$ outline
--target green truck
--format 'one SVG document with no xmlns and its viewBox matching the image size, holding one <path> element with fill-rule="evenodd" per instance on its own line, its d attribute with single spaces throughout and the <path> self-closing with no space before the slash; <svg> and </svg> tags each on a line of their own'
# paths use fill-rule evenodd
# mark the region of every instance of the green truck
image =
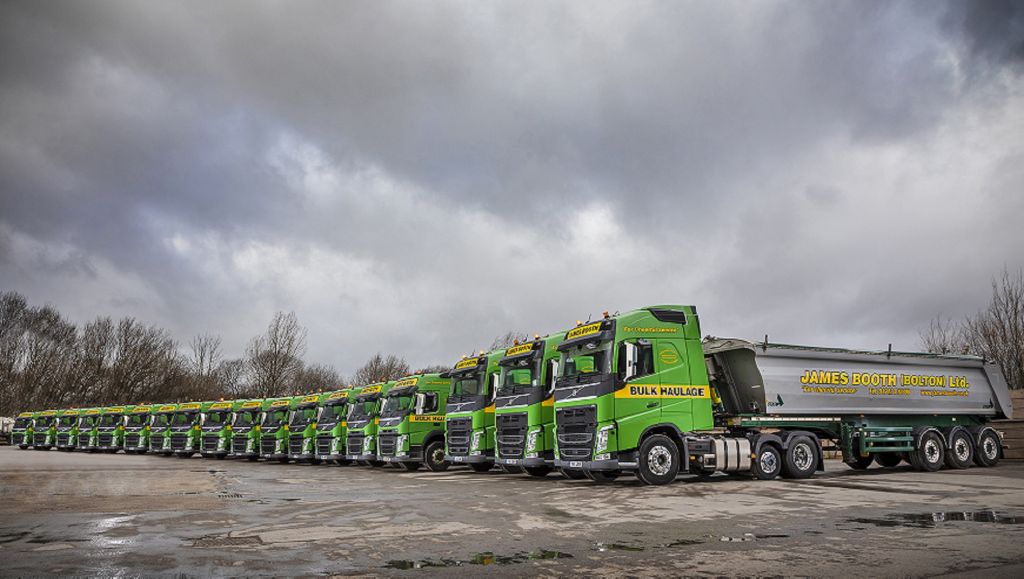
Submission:
<svg viewBox="0 0 1024 579">
<path fill-rule="evenodd" d="M 581 470 L 595 482 L 608 482 L 622 473 L 634 473 L 645 484 L 667 484 L 681 472 L 705 477 L 719 471 L 768 481 L 780 476 L 797 479 L 810 477 L 823 468 L 821 441 L 833 441 L 852 468 L 865 468 L 874 462 L 888 468 L 906 461 L 919 470 L 996 465 L 1002 453 L 1001 437 L 987 422 L 1012 415 L 1007 386 L 997 366 L 977 358 L 891 352 L 869 352 L 712 338 L 704 341 L 695 307 L 662 304 L 610 316 L 569 330 L 558 348 L 561 353 L 555 386 L 556 466 Z"/>
<path fill-rule="evenodd" d="M 451 387 L 445 411 L 446 417 L 446 460 L 454 464 L 469 464 L 474 471 L 485 472 L 492 468 L 495 460 L 494 443 L 495 410 L 494 399 L 499 371 L 498 363 L 506 350 L 502 349 L 460 360 L 446 376 L 451 377 Z"/>
<path fill-rule="evenodd" d="M 261 400 L 248 400 L 237 403 L 231 426 L 231 451 L 228 456 L 235 458 L 244 458 L 251 461 L 256 461 L 259 457 L 261 428 L 260 423 L 263 411 Z"/>
<path fill-rule="evenodd" d="M 112 406 L 101 409 L 96 431 L 96 443 L 97 451 L 115 453 L 124 448 L 124 422 L 126 414 L 132 408 L 123 406 Z"/>
<path fill-rule="evenodd" d="M 32 448 L 35 450 L 50 450 L 55 444 L 57 410 L 45 410 L 37 413 L 33 427 L 32 440 Z"/>
<path fill-rule="evenodd" d="M 290 397 L 265 399 L 263 416 L 260 426 L 260 458 L 270 461 L 275 460 L 281 463 L 289 462 L 288 451 L 288 445 L 289 421 L 294 399 Z"/>
<path fill-rule="evenodd" d="M 130 406 L 124 421 L 124 437 L 123 446 L 126 454 L 144 454 L 149 451 L 151 443 L 151 432 L 153 416 L 153 406 L 145 404 Z"/>
<path fill-rule="evenodd" d="M 190 458 L 200 450 L 200 428 L 202 409 L 202 402 L 180 403 L 172 415 L 169 430 L 170 447 L 173 455 L 182 458 Z"/>
<path fill-rule="evenodd" d="M 378 459 L 383 462 L 397 463 L 409 471 L 414 471 L 425 465 L 429 471 L 439 472 L 446 470 L 450 464 L 445 460 L 445 416 L 444 412 L 451 383 L 450 379 L 436 372 L 409 376 L 398 380 L 385 395 L 380 410 L 378 430 Z"/>
<path fill-rule="evenodd" d="M 177 404 L 161 404 L 154 406 L 152 413 L 150 432 L 150 452 L 154 454 L 165 456 L 169 456 L 173 454 L 171 443 L 171 428 L 175 412 L 177 411 Z"/>
<path fill-rule="evenodd" d="M 383 464 L 377 457 L 377 439 L 379 419 L 380 402 L 393 386 L 395 381 L 390 381 L 366 385 L 354 391 L 347 421 L 346 459 L 375 467 Z"/>
<path fill-rule="evenodd" d="M 200 429 L 200 453 L 203 458 L 210 458 L 223 459 L 227 457 L 230 451 L 231 441 L 233 410 L 236 402 L 220 400 L 215 402 L 205 402 L 201 404 Z"/>
<path fill-rule="evenodd" d="M 57 415 L 56 436 L 56 449 L 63 451 L 73 451 L 77 446 L 78 433 L 79 409 L 59 410 Z"/>
<path fill-rule="evenodd" d="M 332 462 L 345 466 L 351 462 L 345 457 L 345 451 L 347 432 L 347 419 L 350 396 L 352 392 L 351 387 L 341 390 L 325 393 L 321 398 L 321 407 L 316 426 L 315 452 L 317 460 Z"/>
<path fill-rule="evenodd" d="M 288 458 L 297 463 L 306 463 L 319 464 L 321 460 L 316 457 L 315 444 L 318 424 L 317 419 L 321 409 L 320 404 L 321 394 L 310 394 L 297 397 L 288 425 Z"/>
<path fill-rule="evenodd" d="M 520 468 L 532 476 L 545 476 L 551 472 L 554 466 L 555 427 L 554 422 L 554 379 L 557 371 L 560 354 L 557 348 L 564 338 L 564 331 L 544 337 L 535 336 L 534 340 L 508 348 L 498 363 L 500 370 L 495 406 L 496 463 L 510 472 Z"/>
<path fill-rule="evenodd" d="M 78 439 L 77 450 L 82 450 L 90 452 L 95 452 L 98 450 L 97 431 L 100 421 L 102 408 L 89 408 L 83 410 L 79 416 L 78 429 Z"/>
<path fill-rule="evenodd" d="M 33 428 L 35 412 L 22 412 L 16 418 L 12 428 L 12 444 L 16 445 L 22 450 L 27 449 L 32 446 Z"/>
</svg>

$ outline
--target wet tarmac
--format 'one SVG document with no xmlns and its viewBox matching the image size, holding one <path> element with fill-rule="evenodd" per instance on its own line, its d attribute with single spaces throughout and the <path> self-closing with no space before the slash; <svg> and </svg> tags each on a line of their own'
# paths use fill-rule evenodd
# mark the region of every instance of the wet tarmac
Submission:
<svg viewBox="0 0 1024 579">
<path fill-rule="evenodd" d="M 1024 463 L 1005 462 L 996 468 L 919 474 L 908 466 L 855 472 L 838 462 L 828 462 L 827 471 L 810 480 L 765 482 L 721 476 L 705 481 L 683 479 L 664 487 L 646 487 L 628 478 L 604 486 L 582 481 L 457 470 L 435 473 L 352 467 L 266 464 L 223 460 L 28 451 L 0 446 L 0 575 L 13 576 L 48 574 L 78 575 L 257 576 L 306 575 L 476 576 L 485 570 L 497 575 L 618 575 L 1003 576 L 1024 576 Z"/>
</svg>

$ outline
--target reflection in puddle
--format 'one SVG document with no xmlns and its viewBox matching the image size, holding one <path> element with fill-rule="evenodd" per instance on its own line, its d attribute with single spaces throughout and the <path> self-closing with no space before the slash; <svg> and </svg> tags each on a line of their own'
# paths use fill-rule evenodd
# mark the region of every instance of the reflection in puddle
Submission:
<svg viewBox="0 0 1024 579">
<path fill-rule="evenodd" d="M 1024 517 L 1002 513 L 992 510 L 979 510 L 977 511 L 954 511 L 923 513 L 906 513 L 889 515 L 884 518 L 875 519 L 869 518 L 859 518 L 849 519 L 850 522 L 875 525 L 881 527 L 933 528 L 940 523 L 959 521 L 968 522 L 978 522 L 996 524 L 1024 524 Z"/>
<path fill-rule="evenodd" d="M 452 567 L 470 564 L 475 565 L 502 565 L 520 563 L 532 560 L 545 560 L 574 558 L 571 554 L 553 550 L 539 550 L 529 552 L 519 553 L 512 555 L 496 555 L 492 552 L 485 552 L 474 554 L 472 558 L 466 561 L 450 559 L 428 560 L 390 560 L 385 564 L 385 568 L 404 570 L 444 567 Z"/>
</svg>

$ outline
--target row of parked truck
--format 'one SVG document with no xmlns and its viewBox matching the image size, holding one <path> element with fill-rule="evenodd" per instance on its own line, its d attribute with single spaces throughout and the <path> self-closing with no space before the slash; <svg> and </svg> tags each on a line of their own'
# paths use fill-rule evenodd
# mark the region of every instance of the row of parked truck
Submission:
<svg viewBox="0 0 1024 579">
<path fill-rule="evenodd" d="M 567 477 L 607 482 L 626 472 L 649 484 L 668 484 L 681 472 L 704 476 L 719 472 L 762 479 L 810 477 L 824 468 L 823 443 L 834 445 L 852 468 L 893 467 L 905 461 L 921 470 L 996 465 L 1003 452 L 1002 438 L 989 421 L 1011 416 L 1008 388 L 997 366 L 973 357 L 807 347 L 729 339 L 703 338 L 695 307 L 666 305 L 619 313 L 506 348 L 461 358 L 447 373 L 418 373 L 401 379 L 322 393 L 268 399 L 150 404 L 28 412 L 17 416 L 13 441 L 21 448 L 137 453 L 294 462 L 378 465 L 396 463 L 408 470 L 440 471 L 461 463 L 481 472 L 498 466 L 508 472 L 544 476 L 556 470 Z"/>
</svg>

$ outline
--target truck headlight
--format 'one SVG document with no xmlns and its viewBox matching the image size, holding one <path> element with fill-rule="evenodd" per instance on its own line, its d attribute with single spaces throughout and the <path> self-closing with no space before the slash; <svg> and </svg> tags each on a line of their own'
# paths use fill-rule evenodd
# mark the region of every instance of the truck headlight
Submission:
<svg viewBox="0 0 1024 579">
<path fill-rule="evenodd" d="M 363 453 L 369 454 L 373 446 L 372 445 L 373 441 L 373 437 L 374 436 L 370 435 L 365 437 L 363 445 Z"/>
<path fill-rule="evenodd" d="M 398 437 L 396 443 L 396 452 L 399 454 L 407 454 L 406 444 L 408 441 L 408 435 L 403 434 Z"/>
<path fill-rule="evenodd" d="M 282 439 L 277 439 L 275 445 L 275 453 L 279 453 L 283 452 L 284 444 L 284 440 Z"/>
<path fill-rule="evenodd" d="M 536 452 L 538 440 L 542 430 L 538 428 L 529 432 L 527 436 L 526 443 L 526 452 Z"/>
<path fill-rule="evenodd" d="M 338 438 L 334 438 L 332 441 L 331 448 L 331 453 L 333 454 L 337 454 L 339 449 L 340 444 L 340 440 Z"/>
<path fill-rule="evenodd" d="M 483 430 L 473 432 L 471 443 L 471 451 L 476 451 L 477 454 L 479 451 L 484 432 Z"/>
<path fill-rule="evenodd" d="M 597 440 L 595 452 L 598 453 L 602 453 L 608 449 L 608 442 L 610 433 L 614 430 L 614 424 L 600 428 L 597 434 Z"/>
</svg>

